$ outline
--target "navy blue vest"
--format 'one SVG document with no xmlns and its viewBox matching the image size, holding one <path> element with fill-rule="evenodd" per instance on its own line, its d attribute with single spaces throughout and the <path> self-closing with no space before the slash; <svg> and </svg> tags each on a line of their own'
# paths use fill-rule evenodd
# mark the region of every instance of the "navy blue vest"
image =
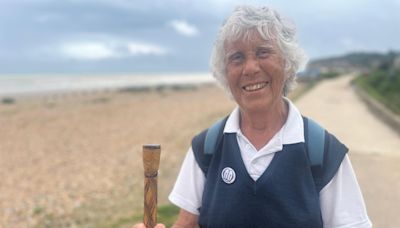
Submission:
<svg viewBox="0 0 400 228">
<path fill-rule="evenodd" d="M 225 133 L 218 150 L 214 153 L 209 163 L 200 211 L 199 224 L 202 227 L 254 227 L 279 228 L 300 227 L 315 228 L 323 227 L 319 198 L 319 190 L 316 186 L 304 143 L 285 145 L 281 151 L 276 153 L 268 168 L 256 182 L 249 176 L 242 160 L 235 133 Z M 327 184 L 336 172 L 347 150 L 348 149 L 329 133 L 326 147 L 334 150 L 335 164 L 324 161 L 325 168 L 331 172 L 321 172 L 324 177 L 323 185 Z M 221 178 L 222 169 L 229 167 L 235 171 L 236 177 L 234 182 L 230 184 L 225 183 Z M 202 145 L 198 139 L 202 137 L 196 136 L 193 140 L 192 145 L 196 160 L 199 162 Z M 329 160 L 332 155 L 327 154 L 324 159 Z"/>
</svg>

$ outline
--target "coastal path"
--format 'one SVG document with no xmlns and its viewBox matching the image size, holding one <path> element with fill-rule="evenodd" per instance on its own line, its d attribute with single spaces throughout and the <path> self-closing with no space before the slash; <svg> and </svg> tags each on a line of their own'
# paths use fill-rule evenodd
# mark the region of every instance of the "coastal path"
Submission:
<svg viewBox="0 0 400 228">
<path fill-rule="evenodd" d="M 349 147 L 349 155 L 356 173 L 361 188 L 366 202 L 368 213 L 374 227 L 381 228 L 394 228 L 400 227 L 400 218 L 397 213 L 400 209 L 400 135 L 374 115 L 357 95 L 352 87 L 350 82 L 355 77 L 352 75 L 344 75 L 340 77 L 323 81 L 295 102 L 303 115 L 313 118 Z"/>
</svg>

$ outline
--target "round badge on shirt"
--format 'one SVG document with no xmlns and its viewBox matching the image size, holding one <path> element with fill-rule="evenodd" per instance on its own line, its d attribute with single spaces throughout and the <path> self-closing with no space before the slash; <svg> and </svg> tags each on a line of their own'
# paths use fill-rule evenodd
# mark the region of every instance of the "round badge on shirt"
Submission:
<svg viewBox="0 0 400 228">
<path fill-rule="evenodd" d="M 230 167 L 226 167 L 222 170 L 221 174 L 222 180 L 227 184 L 231 184 L 235 181 L 236 177 L 235 171 L 231 168 Z"/>
</svg>

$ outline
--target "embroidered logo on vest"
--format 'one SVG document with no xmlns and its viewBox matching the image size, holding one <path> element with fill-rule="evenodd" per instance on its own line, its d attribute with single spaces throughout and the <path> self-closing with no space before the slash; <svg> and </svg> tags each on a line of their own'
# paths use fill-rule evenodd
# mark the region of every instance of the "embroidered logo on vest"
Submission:
<svg viewBox="0 0 400 228">
<path fill-rule="evenodd" d="M 227 167 L 223 169 L 221 175 L 223 181 L 227 184 L 232 184 L 235 180 L 236 176 L 235 172 L 232 168 L 228 167 Z"/>
</svg>

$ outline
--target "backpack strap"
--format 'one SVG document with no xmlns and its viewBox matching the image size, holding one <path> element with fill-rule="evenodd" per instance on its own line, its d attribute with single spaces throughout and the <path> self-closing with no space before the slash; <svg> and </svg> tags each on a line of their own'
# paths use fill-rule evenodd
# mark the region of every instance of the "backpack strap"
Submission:
<svg viewBox="0 0 400 228">
<path fill-rule="evenodd" d="M 303 117 L 305 142 L 305 146 L 317 192 L 318 192 L 327 184 L 328 184 L 335 174 L 341 163 L 348 149 L 331 134 L 310 118 Z M 206 176 L 214 152 L 218 149 L 222 140 L 224 127 L 228 117 L 226 117 L 214 123 L 209 129 L 205 130 L 193 138 L 192 143 L 192 147 L 196 161 L 203 172 Z"/>
<path fill-rule="evenodd" d="M 193 138 L 192 143 L 192 147 L 194 154 L 196 160 L 199 166 L 205 175 L 207 175 L 208 168 L 212 157 L 214 153 L 219 147 L 222 139 L 224 127 L 229 116 L 219 120 L 212 125 L 209 129 L 205 130 Z"/>
<path fill-rule="evenodd" d="M 307 145 L 307 150 L 311 166 L 322 166 L 323 164 L 324 152 L 323 154 L 325 147 L 325 129 L 324 129 L 317 123 L 311 119 L 307 118 L 303 118 L 303 122 L 305 123 L 305 141 Z"/>
<path fill-rule="evenodd" d="M 322 187 L 323 172 L 324 154 L 326 153 L 325 138 L 325 129 L 321 127 L 318 123 L 309 118 L 303 117 L 304 130 L 305 144 L 307 154 L 310 164 L 312 174 L 318 193 Z"/>
<path fill-rule="evenodd" d="M 312 174 L 316 188 L 317 192 L 319 192 L 329 183 L 336 173 L 340 166 L 344 157 L 348 151 L 348 148 L 343 144 L 333 135 L 328 132 L 314 121 L 309 118 L 303 117 L 304 129 L 305 135 L 306 149 L 309 159 Z"/>
<path fill-rule="evenodd" d="M 214 123 L 208 130 L 205 137 L 204 146 L 204 153 L 207 155 L 212 155 L 217 147 L 217 146 L 221 139 L 223 134 L 223 130 L 228 117 L 223 118 L 225 119 L 221 119 Z"/>
</svg>

